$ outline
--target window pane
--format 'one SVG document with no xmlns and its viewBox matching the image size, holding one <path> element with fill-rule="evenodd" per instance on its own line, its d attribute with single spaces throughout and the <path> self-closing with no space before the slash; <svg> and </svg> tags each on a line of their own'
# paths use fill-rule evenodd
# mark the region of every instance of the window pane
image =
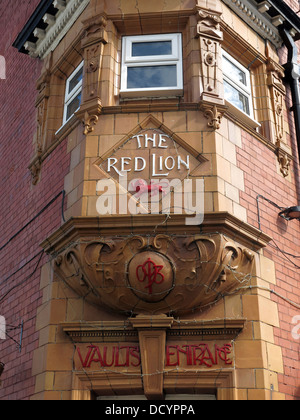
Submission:
<svg viewBox="0 0 300 420">
<path fill-rule="evenodd" d="M 160 41 L 158 42 L 141 42 L 133 43 L 132 46 L 132 55 L 133 57 L 144 56 L 150 56 L 171 55 L 172 53 L 172 41 Z"/>
<path fill-rule="evenodd" d="M 69 93 L 75 88 L 82 79 L 83 77 L 83 68 L 81 68 L 70 81 L 69 84 Z"/>
<path fill-rule="evenodd" d="M 229 83 L 224 80 L 224 89 L 225 99 L 226 99 L 235 106 L 249 115 L 250 115 L 250 113 L 249 98 L 230 85 Z"/>
<path fill-rule="evenodd" d="M 225 57 L 223 56 L 224 63 L 223 66 L 224 73 L 234 81 L 237 81 L 247 86 L 247 80 L 245 72 L 244 72 L 232 63 Z"/>
<path fill-rule="evenodd" d="M 159 66 L 150 66 L 128 67 L 128 82 L 127 87 L 128 89 L 141 88 L 168 87 L 172 87 L 177 86 L 177 70 L 176 65 L 163 65 Z"/>
<path fill-rule="evenodd" d="M 81 102 L 81 92 L 80 92 L 77 97 L 75 97 L 72 101 L 67 107 L 67 111 L 66 120 L 68 120 L 77 110 L 80 106 Z"/>
</svg>

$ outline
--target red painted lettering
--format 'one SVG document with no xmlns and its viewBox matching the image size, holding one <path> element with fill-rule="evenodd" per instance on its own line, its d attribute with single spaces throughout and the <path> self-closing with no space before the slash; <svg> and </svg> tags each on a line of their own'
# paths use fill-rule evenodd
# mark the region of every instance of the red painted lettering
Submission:
<svg viewBox="0 0 300 420">
<path fill-rule="evenodd" d="M 203 365 L 203 364 L 208 367 L 213 367 L 211 366 L 216 364 L 216 363 L 210 350 L 207 344 L 202 343 L 198 346 L 193 346 L 194 364 L 195 365 Z M 197 351 L 201 351 L 198 354 Z"/>
<path fill-rule="evenodd" d="M 217 365 L 232 365 L 233 361 L 229 358 L 232 352 L 232 344 L 224 344 L 222 347 L 216 344 L 212 345 L 207 343 L 201 343 L 192 345 L 170 345 L 166 346 L 166 367 L 183 366 L 204 366 L 208 368 Z M 111 347 L 105 346 L 100 350 L 99 346 L 91 345 L 86 348 L 88 349 L 84 358 L 79 347 L 77 349 L 79 359 L 83 368 L 93 368 L 92 364 L 98 364 L 102 367 L 114 367 L 118 368 L 131 367 L 139 367 L 141 364 L 140 346 L 113 346 Z"/>
<path fill-rule="evenodd" d="M 224 361 L 226 365 L 231 365 L 232 363 L 232 362 L 229 358 L 228 360 L 228 355 L 230 355 L 232 350 L 232 345 L 230 344 L 226 344 L 222 347 L 221 348 L 216 345 L 215 344 L 215 349 L 216 359 L 216 361 L 218 356 L 222 361 Z"/>
<path fill-rule="evenodd" d="M 128 347 L 124 347 L 118 348 L 120 347 L 115 347 L 115 367 L 128 367 L 129 365 L 129 357 L 127 351 L 126 354 L 126 359 L 125 363 L 121 364 L 120 364 L 119 360 L 119 356 L 120 350 L 124 349 L 128 349 Z"/>
<path fill-rule="evenodd" d="M 181 349 L 178 345 L 178 352 L 182 353 L 186 355 L 186 363 L 188 366 L 193 365 L 193 358 L 192 356 L 193 352 L 192 348 L 195 347 L 192 345 L 184 345 Z M 183 348 L 186 348 L 186 350 L 183 350 Z"/>
<path fill-rule="evenodd" d="M 177 350 L 178 348 L 178 346 L 167 346 L 166 351 L 166 366 L 176 366 L 180 365 L 179 356 L 179 354 Z M 176 359 L 172 364 L 170 359 L 171 357 L 175 355 L 177 355 Z M 176 352 L 171 352 L 171 349 L 176 349 Z"/>
<path fill-rule="evenodd" d="M 138 361 L 135 363 L 131 362 L 131 366 L 136 367 L 137 367 L 141 365 L 141 361 L 140 350 L 138 346 L 134 346 L 136 347 L 129 347 L 130 351 L 130 355 Z"/>
<path fill-rule="evenodd" d="M 96 347 L 91 345 L 92 346 L 88 346 L 89 350 L 84 361 L 83 360 L 81 353 L 79 348 L 77 348 L 77 349 L 79 356 L 81 362 L 83 367 L 86 368 L 88 365 L 88 363 L 92 350 Z"/>
</svg>

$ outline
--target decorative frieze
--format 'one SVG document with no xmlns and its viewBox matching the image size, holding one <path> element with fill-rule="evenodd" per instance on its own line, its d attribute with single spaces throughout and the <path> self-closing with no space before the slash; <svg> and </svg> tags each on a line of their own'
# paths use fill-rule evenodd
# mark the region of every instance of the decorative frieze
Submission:
<svg viewBox="0 0 300 420">
<path fill-rule="evenodd" d="M 234 369 L 236 360 L 234 341 L 244 327 L 245 319 L 222 319 L 215 321 L 178 320 L 164 315 L 141 315 L 129 318 L 125 323 L 116 321 L 112 322 L 103 321 L 98 323 L 86 323 L 62 324 L 63 331 L 67 333 L 74 343 L 73 363 L 74 375 L 81 380 L 83 372 L 86 378 L 97 378 L 98 385 L 104 378 L 103 389 L 109 384 L 110 389 L 114 388 L 114 374 L 119 376 L 118 386 L 123 377 L 134 377 L 142 379 L 143 394 L 149 399 L 159 400 L 164 398 L 164 389 L 169 377 L 175 370 L 177 377 L 176 383 L 177 387 L 195 387 L 190 375 L 213 375 L 217 371 L 218 379 L 221 373 L 227 372 L 227 376 Z M 106 333 L 110 328 L 118 333 L 113 340 L 104 338 Z M 88 337 L 92 327 L 96 335 Z M 81 336 L 72 334 L 76 330 L 80 330 Z M 197 383 L 201 382 L 198 376 Z M 129 330 L 132 335 L 128 335 Z"/>
</svg>

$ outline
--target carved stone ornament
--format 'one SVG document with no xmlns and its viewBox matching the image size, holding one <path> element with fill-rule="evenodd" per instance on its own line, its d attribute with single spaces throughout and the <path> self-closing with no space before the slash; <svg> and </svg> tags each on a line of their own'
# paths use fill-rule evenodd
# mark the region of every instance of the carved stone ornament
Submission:
<svg viewBox="0 0 300 420">
<path fill-rule="evenodd" d="M 270 90 L 273 114 L 274 121 L 275 125 L 275 134 L 276 150 L 275 152 L 280 166 L 280 170 L 283 176 L 286 177 L 289 175 L 289 172 L 291 160 L 287 154 L 282 148 L 282 144 L 284 143 L 284 106 L 286 91 L 285 87 L 283 83 L 284 73 L 284 69 L 270 58 L 268 58 L 267 69 L 267 83 Z"/>
<path fill-rule="evenodd" d="M 219 14 L 207 11 L 208 10 L 198 10 L 197 21 L 198 19 L 197 29 L 197 33 L 198 35 L 203 34 L 219 40 L 223 40 L 223 35 L 221 29 L 220 31 L 220 26 L 221 18 Z"/>
<path fill-rule="evenodd" d="M 105 16 L 99 15 L 83 21 L 84 29 L 84 35 L 81 41 L 81 47 L 84 60 L 84 75 L 82 93 L 82 99 L 80 109 L 74 114 L 83 122 L 84 130 L 84 135 L 87 135 L 94 131 L 94 125 L 96 125 L 98 121 L 98 116 L 102 113 L 101 90 L 101 77 L 104 47 L 107 43 L 107 34 L 106 30 L 107 20 Z"/>
<path fill-rule="evenodd" d="M 42 167 L 42 161 L 40 157 L 38 155 L 31 163 L 29 167 L 30 173 L 31 171 L 32 180 L 32 184 L 35 185 L 39 182 L 41 169 Z"/>
<path fill-rule="evenodd" d="M 86 111 L 83 121 L 84 131 L 84 135 L 87 135 L 94 131 L 94 127 L 97 123 L 99 119 L 100 118 L 96 115 L 89 115 Z"/>
<path fill-rule="evenodd" d="M 282 80 L 284 77 L 284 72 L 281 66 L 269 58 L 267 66 L 267 83 L 269 87 L 271 95 L 272 106 L 275 123 L 275 128 L 276 142 L 283 140 L 284 126 L 283 128 L 284 118 L 283 113 L 286 90 L 283 84 Z"/>
<path fill-rule="evenodd" d="M 282 174 L 285 178 L 289 175 L 291 160 L 287 154 L 286 152 L 281 151 L 280 147 L 277 147 L 276 152 L 277 157 L 279 165 L 280 165 L 280 170 Z"/>
<path fill-rule="evenodd" d="M 227 107 L 224 105 L 225 106 L 218 105 L 220 106 L 204 103 L 203 101 L 200 106 L 201 110 L 204 112 L 204 116 L 208 119 L 208 127 L 212 128 L 215 130 L 219 129 L 221 125 L 221 123 L 223 116 L 226 111 Z"/>
<path fill-rule="evenodd" d="M 217 233 L 209 235 L 172 235 L 168 234 L 138 235 L 110 238 L 100 237 L 96 240 L 82 238 L 80 242 L 70 246 L 55 259 L 53 266 L 55 274 L 80 296 L 91 302 L 100 306 L 105 306 L 115 311 L 134 314 L 148 314 L 165 313 L 179 314 L 193 311 L 218 301 L 223 295 L 249 283 L 253 274 L 254 260 L 254 253 L 232 241 L 222 234 Z"/>
<path fill-rule="evenodd" d="M 37 110 L 36 126 L 35 143 L 35 153 L 28 167 L 31 173 L 32 177 L 32 184 L 35 185 L 37 184 L 40 178 L 40 174 L 42 166 L 42 155 L 44 151 L 46 143 L 47 129 L 47 122 L 48 102 L 50 95 L 50 73 L 49 69 L 46 69 L 37 82 L 37 86 L 38 94 L 35 105 Z M 51 63 L 50 58 L 47 62 Z"/>
<path fill-rule="evenodd" d="M 221 73 L 221 44 L 223 40 L 223 34 L 220 29 L 221 15 L 217 12 L 200 9 L 197 8 L 197 19 L 198 21 L 196 33 L 196 38 L 199 38 L 200 46 L 201 80 L 202 89 L 201 96 L 201 100 L 211 102 L 209 103 L 224 105 L 224 100 L 222 91 L 219 87 L 222 76 Z"/>
</svg>

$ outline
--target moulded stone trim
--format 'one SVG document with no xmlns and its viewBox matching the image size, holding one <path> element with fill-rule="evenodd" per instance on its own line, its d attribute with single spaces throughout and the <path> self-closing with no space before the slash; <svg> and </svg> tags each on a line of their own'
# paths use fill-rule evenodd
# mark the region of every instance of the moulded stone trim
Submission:
<svg viewBox="0 0 300 420">
<path fill-rule="evenodd" d="M 224 3 L 237 13 L 238 16 L 243 20 L 256 32 L 260 34 L 263 38 L 268 40 L 272 42 L 276 47 L 280 47 L 282 44 L 282 40 L 280 36 L 277 28 L 272 23 L 272 22 L 262 15 L 259 10 L 255 7 L 247 0 L 238 0 L 240 1 L 232 0 L 223 0 Z"/>
<path fill-rule="evenodd" d="M 43 59 L 47 56 L 49 52 L 54 50 L 62 39 L 67 33 L 87 6 L 91 0 L 73 0 L 68 2 L 65 8 L 61 9 L 57 16 L 56 20 L 52 24 L 48 26 L 48 29 L 34 46 L 34 48 L 31 46 L 27 46 L 31 56 L 35 57 L 39 57 Z"/>
</svg>

